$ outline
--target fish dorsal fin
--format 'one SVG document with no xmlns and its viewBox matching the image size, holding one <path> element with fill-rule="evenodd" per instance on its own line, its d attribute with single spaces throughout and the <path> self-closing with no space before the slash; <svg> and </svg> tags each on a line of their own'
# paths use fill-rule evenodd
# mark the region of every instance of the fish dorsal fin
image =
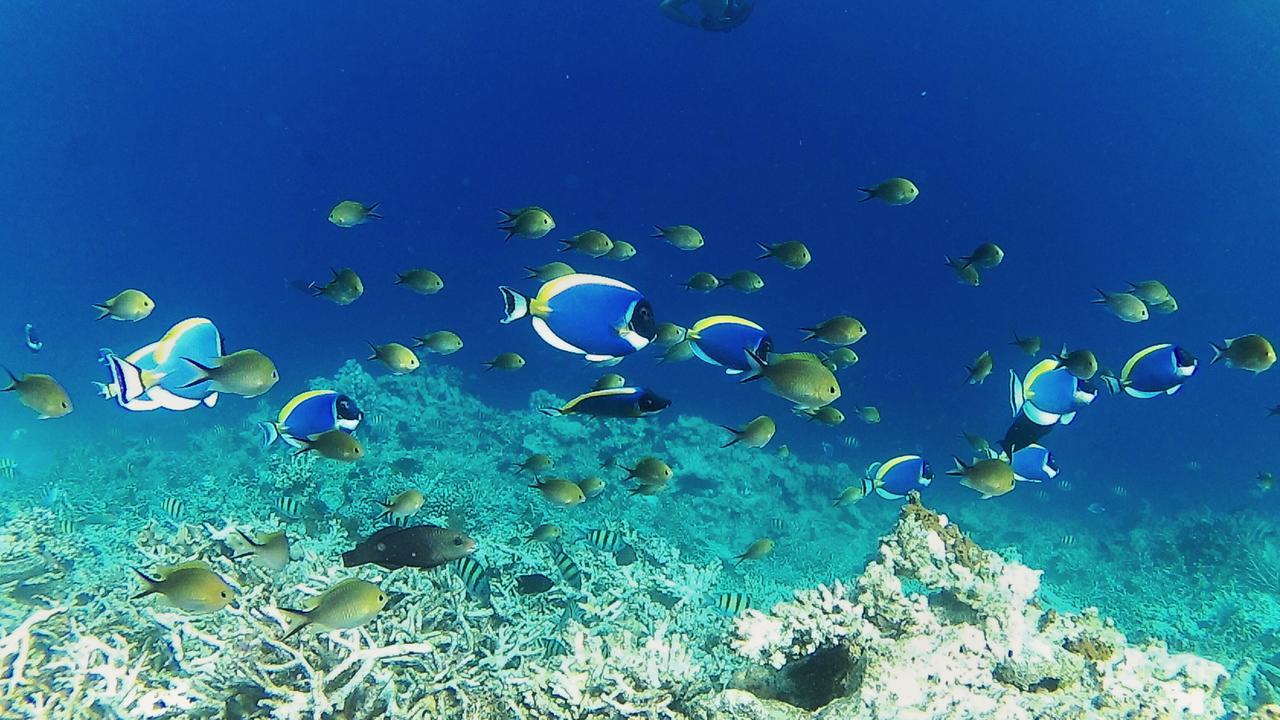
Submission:
<svg viewBox="0 0 1280 720">
<path fill-rule="evenodd" d="M 166 577 L 179 570 L 194 569 L 201 569 L 210 570 L 208 563 L 202 560 L 194 559 L 173 565 L 160 567 L 157 571 L 162 578 Z"/>
<path fill-rule="evenodd" d="M 390 525 L 375 532 L 366 539 L 363 544 L 383 542 L 391 536 L 401 532 L 407 528 Z"/>
<path fill-rule="evenodd" d="M 1150 354 L 1172 346 L 1166 342 L 1165 344 L 1159 344 L 1148 347 L 1141 350 L 1136 353 L 1128 360 L 1123 368 L 1119 377 L 1123 381 L 1128 379 L 1137 363 Z"/>
</svg>

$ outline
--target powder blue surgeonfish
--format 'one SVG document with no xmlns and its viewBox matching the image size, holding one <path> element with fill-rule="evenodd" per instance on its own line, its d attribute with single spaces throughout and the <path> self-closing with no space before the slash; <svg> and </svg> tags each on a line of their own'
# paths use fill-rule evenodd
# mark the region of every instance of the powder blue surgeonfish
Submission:
<svg viewBox="0 0 1280 720">
<path fill-rule="evenodd" d="M 1034 365 L 1022 380 L 1011 370 L 1010 377 L 1010 403 L 1014 416 L 1023 415 L 1035 424 L 1043 426 L 1066 425 L 1072 421 L 1079 409 L 1091 403 L 1097 395 L 1096 388 L 1081 381 L 1073 375 L 1054 358 L 1047 358 Z"/>
<path fill-rule="evenodd" d="M 264 447 L 272 444 L 279 439 L 296 448 L 302 448 L 321 435 L 332 430 L 340 430 L 349 434 L 353 433 L 363 419 L 363 413 L 349 396 L 330 390 L 314 390 L 301 393 L 293 398 L 281 409 L 276 421 L 259 423 L 264 435 Z"/>
<path fill-rule="evenodd" d="M 921 490 L 930 485 L 934 476 L 928 461 L 917 455 L 903 455 L 888 460 L 875 469 L 872 480 L 876 493 L 887 499 L 901 499 L 914 490 Z"/>
<path fill-rule="evenodd" d="M 131 411 L 149 411 L 161 408 L 174 411 L 184 411 L 203 405 L 213 407 L 219 395 L 203 385 L 184 387 L 200 377 L 199 371 L 188 360 L 208 365 L 224 354 L 222 337 L 214 324 L 206 318 L 189 318 L 176 324 L 158 341 L 147 345 L 122 358 L 108 351 L 103 352 L 102 360 L 111 371 L 111 382 L 106 384 L 96 383 L 102 396 L 115 400 L 122 407 Z"/>
<path fill-rule="evenodd" d="M 1185 381 L 1193 375 L 1197 367 L 1197 359 L 1183 347 L 1165 343 L 1152 346 L 1139 351 L 1128 360 L 1118 377 L 1107 372 L 1101 375 L 1103 381 L 1112 393 L 1123 391 L 1130 396 L 1138 398 L 1151 398 L 1164 394 L 1171 395 L 1177 392 Z"/>
<path fill-rule="evenodd" d="M 591 391 L 578 396 L 559 408 L 540 408 L 541 413 L 551 416 L 561 416 L 578 414 L 599 417 L 628 418 L 638 418 L 656 414 L 668 408 L 671 402 L 646 388 L 632 387 L 617 388 Z"/>
<path fill-rule="evenodd" d="M 1049 481 L 1056 477 L 1059 471 L 1055 458 L 1049 450 L 1037 443 L 1019 448 L 1014 452 L 1010 461 L 1017 481 L 1038 483 Z"/>
<path fill-rule="evenodd" d="M 699 320 L 689 328 L 686 336 L 695 355 L 706 363 L 725 367 L 726 374 L 740 374 L 751 369 L 747 353 L 753 353 L 765 358 L 772 350 L 772 341 L 768 333 L 759 325 L 747 319 L 730 315 L 716 315 Z"/>
<path fill-rule="evenodd" d="M 604 362 L 624 357 L 644 348 L 656 337 L 657 327 L 652 307 L 646 298 L 634 288 L 620 281 L 601 276 L 585 274 L 571 274 L 552 280 L 542 286 L 536 296 L 529 297 L 507 286 L 498 288 L 504 297 L 505 311 L 504 324 L 529 316 L 536 332 L 546 343 L 559 350 L 582 355 L 590 362 Z"/>
</svg>

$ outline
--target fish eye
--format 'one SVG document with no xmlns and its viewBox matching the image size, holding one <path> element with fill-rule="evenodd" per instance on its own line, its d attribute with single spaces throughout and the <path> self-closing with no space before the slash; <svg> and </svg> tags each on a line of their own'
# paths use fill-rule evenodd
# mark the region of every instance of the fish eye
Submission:
<svg viewBox="0 0 1280 720">
<path fill-rule="evenodd" d="M 379 594 L 378 598 L 378 602 L 384 602 L 385 600 L 385 595 L 381 594 Z"/>
<path fill-rule="evenodd" d="M 228 593 L 224 591 L 220 591 L 220 596 L 224 599 L 228 598 Z"/>
<path fill-rule="evenodd" d="M 455 537 L 453 541 L 454 546 L 462 545 L 462 539 L 459 537 Z"/>
<path fill-rule="evenodd" d="M 833 386 L 829 388 L 829 392 L 833 394 L 836 392 L 836 388 Z"/>
</svg>

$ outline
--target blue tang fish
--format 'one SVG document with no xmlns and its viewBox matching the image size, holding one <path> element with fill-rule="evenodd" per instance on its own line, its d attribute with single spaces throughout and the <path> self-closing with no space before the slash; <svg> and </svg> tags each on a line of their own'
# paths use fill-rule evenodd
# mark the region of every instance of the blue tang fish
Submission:
<svg viewBox="0 0 1280 720">
<path fill-rule="evenodd" d="M 101 396 L 116 400 L 121 407 L 131 411 L 149 411 L 162 408 L 173 411 L 185 411 L 201 405 L 214 407 L 219 394 L 204 387 L 184 387 L 200 378 L 200 373 L 188 359 L 201 364 L 210 364 L 224 354 L 223 340 L 215 325 L 206 318 L 189 318 L 176 324 L 159 340 L 145 346 L 122 358 L 106 350 L 101 358 L 111 371 L 111 382 L 107 384 L 97 383 Z"/>
<path fill-rule="evenodd" d="M 1015 479 L 1019 481 L 1040 483 L 1051 480 L 1059 473 L 1055 458 L 1049 450 L 1038 444 L 1032 444 L 1017 449 L 1012 455 L 1010 462 L 1015 474 Z"/>
<path fill-rule="evenodd" d="M 652 307 L 646 298 L 633 287 L 614 279 L 588 274 L 571 274 L 550 281 L 543 285 L 536 296 L 529 297 L 505 285 L 499 288 L 504 298 L 505 310 L 504 324 L 529 316 L 536 332 L 542 340 L 556 349 L 585 356 L 586 360 L 593 362 L 609 361 L 629 355 L 645 347 L 656 337 L 657 327 Z"/>
<path fill-rule="evenodd" d="M 689 328 L 686 335 L 696 356 L 706 363 L 725 367 L 726 374 L 739 374 L 751 370 L 747 355 L 751 352 L 765 358 L 772 350 L 772 341 L 768 333 L 759 325 L 747 319 L 730 315 L 716 315 L 699 320 Z"/>
<path fill-rule="evenodd" d="M 1014 371 L 1010 371 L 1010 403 L 1014 416 L 1023 415 L 1036 424 L 1044 426 L 1067 425 L 1073 420 L 1078 410 L 1092 402 L 1098 393 L 1095 388 L 1082 382 L 1073 375 L 1054 358 L 1048 358 L 1039 362 L 1028 371 L 1024 379 L 1019 379 Z"/>
<path fill-rule="evenodd" d="M 363 419 L 363 414 L 350 397 L 332 390 L 314 390 L 301 393 L 290 400 L 280 411 L 276 421 L 258 424 L 264 433 L 264 447 L 269 446 L 279 439 L 296 448 L 302 448 L 322 434 L 332 430 L 340 430 L 349 434 L 353 433 Z"/>
<path fill-rule="evenodd" d="M 1197 367 L 1197 359 L 1183 347 L 1165 343 L 1152 346 L 1139 351 L 1128 360 L 1118 377 L 1107 373 L 1102 374 L 1102 379 L 1112 393 L 1122 390 L 1130 396 L 1138 398 L 1151 398 L 1164 394 L 1171 395 L 1177 392 L 1185 381 L 1193 375 Z"/>
<path fill-rule="evenodd" d="M 559 408 L 541 408 L 542 413 L 553 416 L 580 414 L 600 417 L 637 418 L 655 414 L 665 410 L 671 402 L 646 388 L 624 387 L 589 392 L 580 395 Z"/>
<path fill-rule="evenodd" d="M 886 499 L 901 499 L 913 490 L 920 490 L 930 485 L 934 477 L 933 472 L 928 462 L 918 455 L 904 455 L 890 459 L 879 466 L 875 471 L 872 482 L 877 494 Z"/>
</svg>

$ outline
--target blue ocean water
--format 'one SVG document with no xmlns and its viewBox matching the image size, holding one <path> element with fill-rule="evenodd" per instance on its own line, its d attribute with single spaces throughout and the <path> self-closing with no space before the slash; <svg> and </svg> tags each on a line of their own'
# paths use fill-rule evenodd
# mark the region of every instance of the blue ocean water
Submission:
<svg viewBox="0 0 1280 720">
<path fill-rule="evenodd" d="M 729 33 L 707 33 L 666 21 L 651 2 L 511 3 L 265 6 L 11 2 L 0 25 L 0 196 L 6 200 L 0 239 L 7 271 L 0 287 L 0 362 L 18 372 L 51 372 L 69 389 L 77 409 L 67 418 L 39 423 L 18 402 L 0 402 L 0 454 L 35 472 L 70 447 L 103 441 L 109 427 L 177 449 L 194 429 L 242 425 L 255 402 L 225 401 L 211 412 L 127 414 L 94 396 L 99 347 L 130 351 L 192 314 L 215 319 L 231 348 L 257 347 L 275 360 L 283 379 L 264 399 L 274 407 L 377 343 L 449 328 L 464 337 L 464 351 L 423 361 L 465 370 L 465 389 L 498 408 L 523 409 L 536 389 L 572 398 L 601 372 L 545 345 L 524 325 L 502 326 L 498 284 L 537 290 L 522 268 L 558 259 L 632 283 L 652 300 L 658 320 L 687 325 L 708 314 L 741 313 L 770 329 L 780 350 L 802 349 L 800 328 L 843 312 L 866 323 L 859 364 L 841 373 L 842 409 L 875 404 L 884 422 L 823 428 L 790 415 L 786 405 L 701 363 L 657 364 L 652 349 L 617 370 L 674 400 L 670 411 L 735 425 L 768 410 L 780 423 L 779 438 L 801 454 L 857 462 L 919 451 L 940 471 L 968 450 L 956 436 L 962 429 L 997 439 L 1010 421 L 1005 376 L 1032 363 L 1009 343 L 1015 332 L 1093 350 L 1115 370 L 1136 350 L 1161 341 L 1182 344 L 1201 358 L 1200 371 L 1179 395 L 1146 401 L 1104 396 L 1049 441 L 1067 476 L 1096 490 L 1047 507 L 1021 492 L 998 500 L 1033 516 L 1078 517 L 1089 532 L 1112 532 L 1085 508 L 1150 502 L 1157 516 L 1180 509 L 1275 511 L 1275 495 L 1254 493 L 1254 475 L 1280 467 L 1277 376 L 1209 366 L 1210 343 L 1252 332 L 1280 336 L 1273 283 L 1280 270 L 1273 234 L 1277 225 L 1280 13 L 1262 3 L 998 3 L 920 6 L 762 0 L 747 24 Z M 1091 303 L 1097 288 L 1117 291 L 1148 277 L 1163 280 L 1178 298 L 1179 312 L 1126 325 Z M 621 264 L 555 252 L 556 240 L 592 227 L 637 245 L 638 256 Z M 369 290 L 345 308 L 297 292 L 289 280 L 327 280 L 330 267 L 355 267 Z M 91 306 L 128 286 L 146 289 L 159 308 L 140 324 L 95 322 Z M 767 282 L 759 294 L 690 294 L 678 285 L 696 271 L 728 272 L 757 269 Z M 976 289 L 959 285 L 941 261 L 990 239 L 1007 254 Z M 502 240 L 495 208 L 548 207 L 559 227 L 544 240 Z M 858 188 L 898 174 L 916 181 L 921 197 L 907 208 L 859 202 Z M 756 243 L 803 239 L 816 259 L 800 272 L 756 259 Z M 379 202 L 384 219 L 346 230 L 325 220 L 340 199 Z M 390 285 L 396 272 L 421 265 L 442 273 L 446 291 L 423 298 Z M 708 246 L 687 254 L 649 237 L 653 224 L 695 224 Z M 982 514 L 974 493 L 940 478 L 929 491 L 938 505 Z M 523 353 L 529 366 L 514 374 L 484 373 L 481 362 L 506 349 Z M 990 349 L 997 369 L 983 386 L 965 385 L 965 365 Z M 37 327 L 46 347 L 33 356 L 22 343 L 23 323 Z M 1102 490 L 1123 485 L 1124 501 Z"/>
</svg>

